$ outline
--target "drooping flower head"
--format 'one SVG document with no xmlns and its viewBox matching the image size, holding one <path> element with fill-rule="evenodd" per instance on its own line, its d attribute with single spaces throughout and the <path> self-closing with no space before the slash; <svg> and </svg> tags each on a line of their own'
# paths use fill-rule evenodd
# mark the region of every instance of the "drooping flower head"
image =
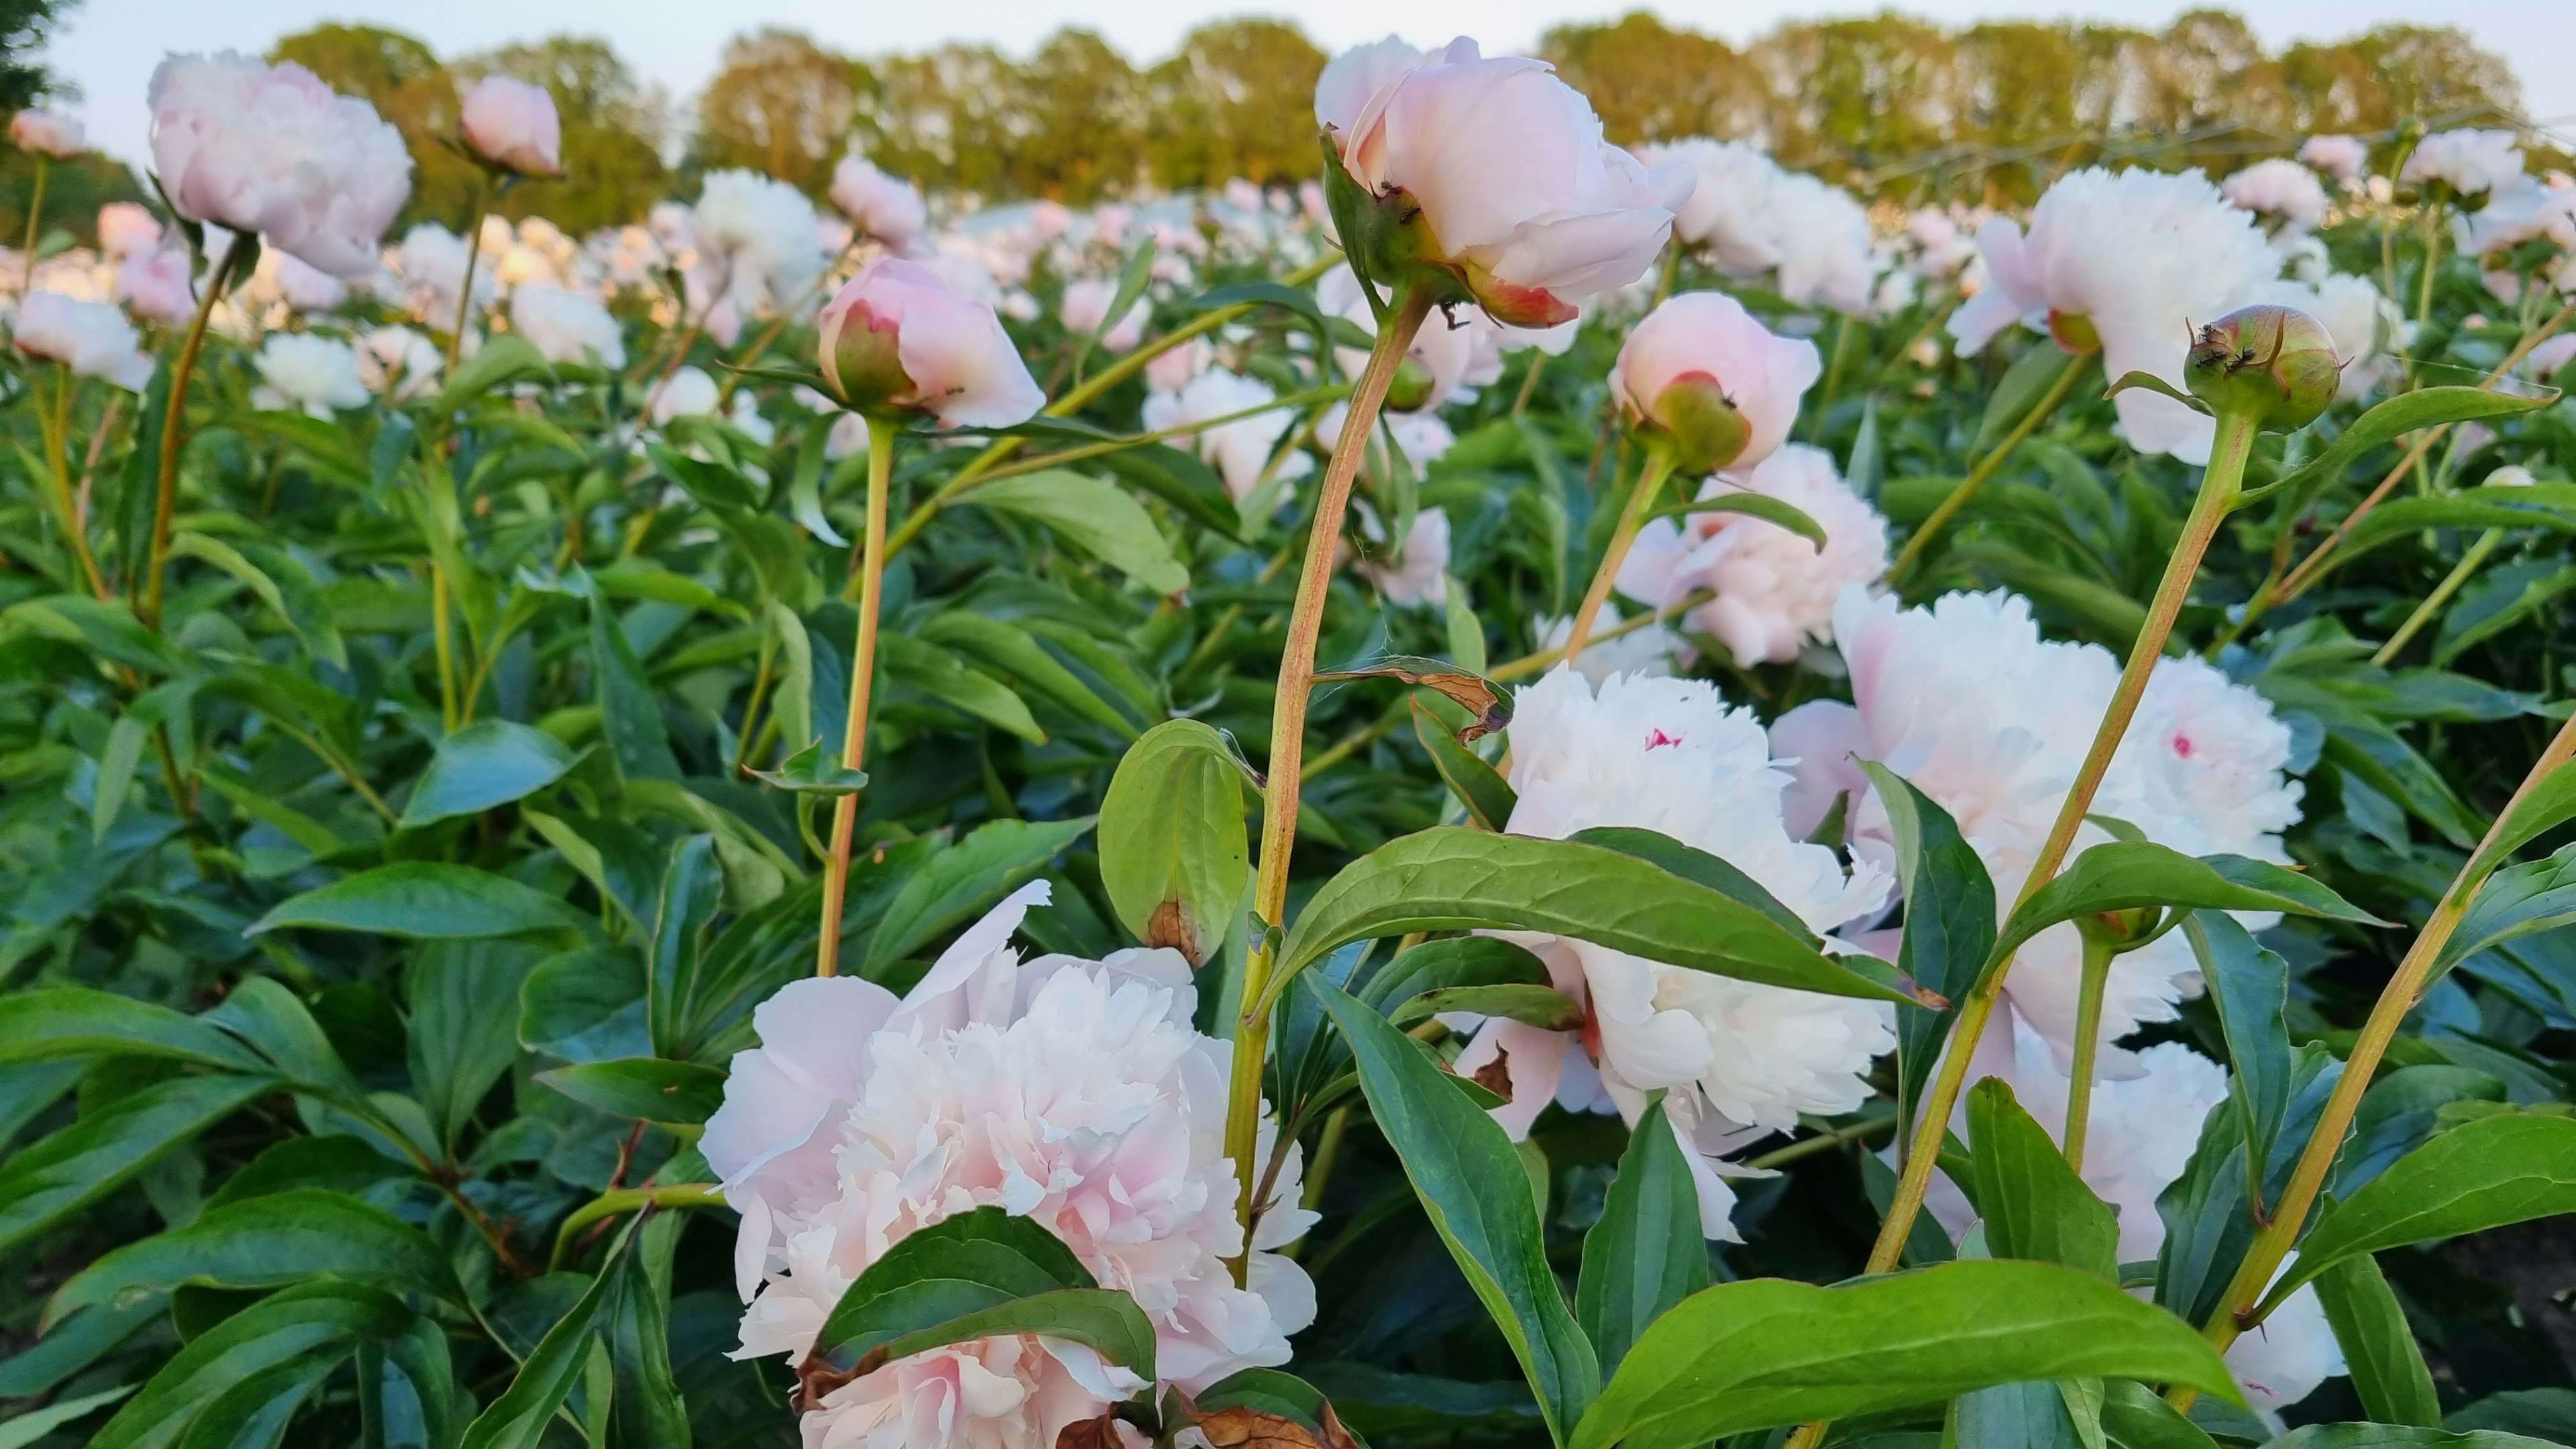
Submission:
<svg viewBox="0 0 2576 1449">
<path fill-rule="evenodd" d="M 154 167 L 163 191 L 183 217 L 259 235 L 268 243 L 334 275 L 354 278 L 375 268 L 380 238 L 410 195 L 412 162 L 400 133 L 364 101 L 336 94 L 308 69 L 290 62 L 273 65 L 227 52 L 217 56 L 175 56 L 161 62 L 149 83 Z"/>
<path fill-rule="evenodd" d="M 1406 268 L 1445 274 L 1452 295 L 1471 296 L 1498 320 L 1521 326 L 1550 326 L 1570 319 L 1587 298 L 1629 284 L 1645 273 L 1664 244 L 1685 179 L 1677 170 L 1654 178 L 1631 155 L 1607 143 L 1591 106 L 1538 59 L 1482 57 L 1474 42 L 1463 38 L 1409 70 L 1393 65 L 1355 113 L 1342 112 L 1356 85 L 1349 69 L 1318 88 L 1317 109 L 1340 159 L 1337 183 L 1357 188 L 1355 215 L 1369 215 L 1373 236 L 1342 238 L 1386 282 Z"/>
<path fill-rule="evenodd" d="M 1962 355 L 1974 355 L 2014 322 L 2046 332 L 2071 353 L 2100 350 L 2108 379 L 2143 370 L 2180 389 L 2190 330 L 2243 304 L 2278 274 L 2281 260 L 2248 213 L 2230 204 L 2203 176 L 2084 168 L 2056 181 L 2034 207 L 2026 230 L 2001 217 L 1979 229 L 1978 244 L 1989 273 L 1987 284 L 1954 313 L 1948 327 Z M 2147 389 L 2130 388 L 2115 398 L 2123 437 L 2140 452 L 2163 452 L 2194 464 L 2206 462 L 2215 427 L 2209 418 Z"/>
<path fill-rule="evenodd" d="M 1623 344 L 1610 381 L 1612 395 L 1632 421 L 1648 426 L 1677 450 L 1675 467 L 1687 476 L 1723 468 L 1751 469 L 1772 453 L 1788 435 L 1804 393 L 1822 373 L 1817 350 L 1811 342 L 1775 336 L 1729 295 L 1694 291 L 1667 299 L 1633 328 Z"/>
<path fill-rule="evenodd" d="M 1031 418 L 1046 401 L 991 305 L 957 294 L 929 267 L 897 258 L 881 258 L 860 271 L 824 306 L 818 319 L 820 369 L 845 402 L 860 410 L 886 408 L 926 412 L 948 426 L 1009 426 Z"/>
<path fill-rule="evenodd" d="M 524 175 L 548 178 L 562 174 L 560 121 L 554 99 L 546 89 L 508 76 L 487 74 L 466 93 L 461 106 L 461 127 L 468 145 L 487 162 Z"/>
</svg>

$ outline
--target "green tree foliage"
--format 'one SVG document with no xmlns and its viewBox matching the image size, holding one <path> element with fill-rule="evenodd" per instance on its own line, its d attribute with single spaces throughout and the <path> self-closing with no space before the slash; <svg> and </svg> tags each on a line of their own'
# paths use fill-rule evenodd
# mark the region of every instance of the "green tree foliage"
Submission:
<svg viewBox="0 0 2576 1449">
<path fill-rule="evenodd" d="M 692 171 L 739 167 L 765 172 L 818 197 L 824 192 L 857 113 L 857 75 L 850 59 L 825 50 L 806 35 L 773 27 L 737 37 L 727 45 L 722 64 L 698 101 L 698 128 L 688 161 Z"/>
<path fill-rule="evenodd" d="M 1313 175 L 1319 166 L 1312 119 L 1313 87 L 1328 57 L 1290 23 L 1246 18 L 1202 25 L 1185 36 L 1179 52 L 1147 72 L 1148 95 L 1153 115 L 1148 156 L 1154 182 L 1172 188 L 1215 186 L 1237 176 L 1264 183 Z"/>
<path fill-rule="evenodd" d="M 459 125 L 460 88 L 455 77 L 424 42 L 404 33 L 379 27 L 333 23 L 283 37 L 270 49 L 269 60 L 301 63 L 339 92 L 365 100 L 401 132 L 414 163 L 412 196 L 400 224 L 431 219 L 455 229 L 467 223 L 480 174 L 451 144 Z"/>
<path fill-rule="evenodd" d="M 15 112 L 58 89 L 58 82 L 39 57 L 54 27 L 77 5 L 77 0 L 0 0 L 0 110 Z"/>
</svg>

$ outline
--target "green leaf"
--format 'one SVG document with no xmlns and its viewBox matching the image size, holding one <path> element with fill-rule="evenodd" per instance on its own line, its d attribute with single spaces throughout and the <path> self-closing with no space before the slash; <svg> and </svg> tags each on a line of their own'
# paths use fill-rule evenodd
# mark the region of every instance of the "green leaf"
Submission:
<svg viewBox="0 0 2576 1449">
<path fill-rule="evenodd" d="M 2576 533 L 2576 484 L 2543 484 L 2470 488 L 2453 494 L 2398 498 L 2380 505 L 2351 528 L 2340 546 L 2318 566 L 2311 578 L 2321 578 L 2382 545 L 2438 528 L 2548 529 L 2560 533 Z"/>
<path fill-rule="evenodd" d="M 143 723 L 131 713 L 120 714 L 110 728 L 99 758 L 93 793 L 92 842 L 104 842 L 131 790 L 148 733 Z"/>
<path fill-rule="evenodd" d="M 2316 1291 L 2366 1412 L 2377 1422 L 2434 1427 L 2441 1425 L 2441 1412 L 2435 1384 L 2395 1295 L 2373 1258 L 2365 1254 L 2347 1258 L 2316 1278 Z"/>
<path fill-rule="evenodd" d="M 400 825 L 410 828 L 457 816 L 474 814 L 522 798 L 560 778 L 574 764 L 575 754 L 551 734 L 507 720 L 489 719 L 470 724 L 439 742 L 435 756 L 406 803 Z"/>
<path fill-rule="evenodd" d="M 2079 1424 L 2070 1392 L 2077 1384 L 2099 1385 L 2099 1379 L 2064 1382 L 2038 1381 L 2001 1384 L 1960 1395 L 1951 1403 L 1947 1435 L 1954 1443 L 1985 1449 L 2085 1449 L 2088 1428 L 2098 1446 L 2101 1437 L 2097 1424 Z"/>
<path fill-rule="evenodd" d="M 1141 721 L 1120 708 L 1039 644 L 1030 634 L 1005 623 L 958 609 L 935 616 L 917 631 L 924 640 L 964 654 L 1024 687 L 1029 696 L 1042 699 L 1131 740 L 1137 738 Z"/>
<path fill-rule="evenodd" d="M 1144 1377 L 1153 1377 L 1154 1336 L 1150 1325 L 1126 1294 L 1099 1288 L 1068 1247 L 1032 1220 L 991 1205 L 955 1215 L 904 1237 L 859 1275 L 835 1306 L 817 1337 L 815 1353 L 846 1366 L 895 1358 L 964 1339 L 1019 1332 L 1042 1332 L 1084 1343 Z"/>
<path fill-rule="evenodd" d="M 2017 1101 L 2006 1081 L 1989 1076 L 1970 1089 L 1967 1104 L 1977 1204 L 1994 1257 L 2048 1262 L 2080 1270 L 2114 1283 L 2118 1282 L 2118 1229 L 2112 1209 L 2092 1192 L 2068 1163 L 2060 1147 Z"/>
<path fill-rule="evenodd" d="M 1638 1342 L 1573 1436 L 1572 1449 L 1691 1449 L 1731 1435 L 1813 1420 L 1833 1420 L 1933 1403 L 1994 1384 L 2095 1376 L 2184 1385 L 2235 1403 L 2239 1394 L 2219 1354 L 2187 1324 L 2091 1275 L 2051 1264 L 1999 1259 L 1968 1260 L 1826 1288 L 1773 1279 L 1720 1284 L 1695 1295 L 1658 1320 Z"/>
<path fill-rule="evenodd" d="M 797 793 L 833 798 L 860 793 L 868 782 L 867 772 L 846 768 L 836 756 L 827 756 L 818 738 L 784 760 L 775 771 L 747 770 L 749 774 L 775 787 Z"/>
<path fill-rule="evenodd" d="M 278 1449 L 295 1414 L 350 1355 L 337 1347 L 258 1371 L 228 1385 L 194 1417 L 179 1449 Z"/>
<path fill-rule="evenodd" d="M 418 1317 L 390 1292 L 360 1283 L 324 1280 L 288 1287 L 226 1318 L 182 1346 L 90 1442 L 92 1449 L 159 1449 L 179 1443 L 194 1419 L 232 1386 L 273 1369 L 319 1357 L 328 1362 L 364 1343 L 389 1343 L 408 1330 Z"/>
<path fill-rule="evenodd" d="M 1316 892 L 1291 928 L 1282 951 L 1281 982 L 1345 942 L 1417 931 L 1491 929 L 1531 931 L 1570 936 L 1667 964 L 1741 979 L 1864 999 L 1903 1000 L 1907 997 L 1840 964 L 1759 908 L 1622 851 L 1594 845 L 1437 826 L 1390 842 L 1345 868 Z"/>
<path fill-rule="evenodd" d="M 2466 386 L 2420 388 L 2381 401 L 2353 422 L 2322 453 L 2259 490 L 2247 493 L 2239 503 L 2270 492 L 2303 490 L 2332 485 L 2362 455 L 2407 432 L 2448 423 L 2508 415 L 2546 406 L 2555 396 L 2530 397 Z"/>
<path fill-rule="evenodd" d="M 146 1086 L 36 1142 L 0 1165 L 0 1250 L 6 1250 L 51 1227 L 133 1178 L 166 1152 L 189 1141 L 277 1083 L 261 1076 L 184 1076 Z"/>
<path fill-rule="evenodd" d="M 590 601 L 590 650 L 594 697 L 612 759 L 622 780 L 677 779 L 681 773 L 670 745 L 660 706 L 627 637 L 604 594 L 593 590 Z"/>
<path fill-rule="evenodd" d="M 614 1262 L 601 1272 L 523 1360 L 507 1389 L 478 1415 L 466 1429 L 459 1449 L 539 1449 L 548 1426 L 578 1380 L 588 1360 L 602 1306 L 616 1278 Z M 619 1243 L 620 1255 L 632 1236 L 631 1228 Z"/>
<path fill-rule="evenodd" d="M 872 976 L 889 964 L 911 957 L 942 935 L 982 913 L 1014 889 L 1039 874 L 1055 856 L 1093 829 L 1092 817 L 1050 822 L 999 820 L 986 823 L 938 854 L 906 880 L 886 907 L 865 951 L 865 973 Z"/>
<path fill-rule="evenodd" d="M 1802 510 L 1778 498 L 1751 492 L 1729 492 L 1662 505 L 1648 511 L 1647 518 L 1678 517 L 1725 513 L 1741 514 L 1770 523 L 1806 539 L 1821 553 L 1828 541 L 1824 528 Z"/>
<path fill-rule="evenodd" d="M 1971 457 L 1982 454 L 2002 439 L 2060 379 L 2060 375 L 2070 368 L 2087 365 L 2087 359 L 2073 357 L 2051 343 L 2034 342 L 2013 362 L 1990 396 L 1969 451 Z"/>
<path fill-rule="evenodd" d="M 1587 1018 L 1582 1003 L 1548 985 L 1499 984 L 1436 988 L 1418 994 L 1389 1014 L 1390 1021 L 1401 1027 L 1445 1013 L 1464 1012 L 1504 1018 L 1552 1030 L 1569 1031 L 1580 1028 Z"/>
<path fill-rule="evenodd" d="M 2552 604 L 2576 585 L 2576 570 L 2563 555 L 2522 560 L 2490 568 L 2463 589 L 2444 615 L 2431 653 L 2435 664 L 2447 667 L 2472 647 L 2507 630 Z"/>
<path fill-rule="evenodd" d="M 1177 718 L 1152 728 L 1129 747 L 1111 780 L 1099 816 L 1100 880 L 1122 925 L 1144 945 L 1177 948 L 1194 966 L 1203 965 L 1223 941 L 1251 876 L 1241 769 L 1222 734 L 1201 721 Z"/>
<path fill-rule="evenodd" d="M 699 964 L 707 936 L 723 903 L 724 877 L 717 859 L 715 837 L 707 832 L 686 837 L 672 848 L 657 898 L 658 906 L 649 939 L 648 1029 L 656 1052 L 673 1058 L 687 1057 L 696 1043 L 700 1012 L 696 989 Z"/>
<path fill-rule="evenodd" d="M 2576 1119 L 2539 1112 L 2502 1112 L 2439 1133 L 2320 1215 L 2290 1266 L 2266 1295 L 2264 1313 L 2302 1285 L 2346 1257 L 2450 1237 L 2576 1210 Z"/>
<path fill-rule="evenodd" d="M 2195 858 L 2153 843 L 2112 841 L 2092 846 L 2015 911 L 2003 927 L 1987 966 L 1989 972 L 2021 945 L 2050 926 L 2087 915 L 2148 907 L 2198 908 L 2286 913 L 2370 925 L 2387 925 L 2350 904 L 2328 888 L 2296 872 L 2246 857 L 2223 854 Z"/>
<path fill-rule="evenodd" d="M 532 373 L 551 373 L 545 358 L 524 338 L 507 332 L 487 335 L 482 346 L 452 372 L 434 407 L 438 415 L 450 415 L 492 388 Z"/>
<path fill-rule="evenodd" d="M 970 667 L 946 650 L 901 633 L 886 633 L 878 638 L 878 663 L 885 676 L 1031 743 L 1043 743 L 1047 737 L 1019 696 L 999 680 Z"/>
<path fill-rule="evenodd" d="M 2545 860 L 2499 870 L 2482 885 L 2438 957 L 2433 980 L 2458 963 L 2496 947 L 2540 932 L 2554 930 L 2576 921 L 2576 845 L 2569 845 Z"/>
<path fill-rule="evenodd" d="M 1203 1417 L 1236 1407 L 1293 1423 L 1319 1446 L 1334 1449 L 1337 1439 L 1349 1437 L 1332 1403 L 1314 1386 L 1294 1375 L 1276 1369 L 1250 1368 L 1230 1374 L 1194 1397 L 1195 1410 Z"/>
<path fill-rule="evenodd" d="M 1506 1187 L 1522 1174 L 1520 1158 L 1505 1131 L 1461 1093 L 1410 1037 L 1318 975 L 1305 982 L 1349 1044 L 1372 1116 L 1400 1160 L 1428 1218 L 1505 1338 L 1538 1396 L 1552 1438 L 1561 1444 L 1600 1388 L 1599 1359 L 1568 1307 L 1548 1259 L 1537 1210 L 1529 1195 Z"/>
<path fill-rule="evenodd" d="M 2105 397 L 2115 397 L 2124 391 L 2139 390 L 2156 394 L 2177 402 L 2204 416 L 2214 416 L 2213 410 L 2208 403 L 2149 372 L 2133 370 L 2123 374 L 2105 390 Z"/>
<path fill-rule="evenodd" d="M 2156 1392 L 2132 1380 L 2116 1379 L 2106 1381 L 2100 1422 L 2108 1443 L 2116 1449 L 2218 1449 L 2210 1435 L 2164 1401 Z"/>
<path fill-rule="evenodd" d="M 0 996 L 0 1064 L 101 1055 L 150 1057 L 235 1072 L 266 1073 L 272 1065 L 236 1037 L 205 1021 L 164 1007 L 85 987 L 42 987 Z"/>
<path fill-rule="evenodd" d="M 700 1125 L 723 1105 L 724 1072 L 690 1062 L 648 1057 L 636 1057 L 578 1063 L 537 1073 L 537 1080 L 577 1101 L 619 1117 L 686 1126 Z"/>
<path fill-rule="evenodd" d="M 1710 1270 L 1694 1177 L 1656 1091 L 1634 1127 L 1604 1201 L 1602 1215 L 1585 1236 L 1574 1310 L 1606 1372 L 1614 1372 L 1630 1348 L 1658 1316 L 1710 1284 Z"/>
<path fill-rule="evenodd" d="M 1550 982 L 1548 970 L 1535 954 L 1517 944 L 1486 935 L 1433 940 L 1404 951 L 1365 979 L 1354 994 L 1382 1014 L 1391 1015 L 1406 1003 L 1432 991 L 1511 985 L 1545 986 Z"/>
<path fill-rule="evenodd" d="M 2555 1441 L 2492 1430 L 2451 1432 L 2439 1429 L 2375 1423 L 2311 1424 L 2273 1440 L 2263 1449 L 2558 1449 Z"/>
<path fill-rule="evenodd" d="M 405 996 L 409 1006 L 407 1046 L 413 1095 L 431 1118 L 443 1145 L 453 1150 L 488 1090 L 515 1064 L 519 1054 L 515 1014 L 494 1006 L 518 1000 L 525 980 L 544 952 L 523 942 L 495 941 L 431 943 L 415 952 L 405 974 Z"/>
<path fill-rule="evenodd" d="M 322 1273 L 394 1289 L 422 1292 L 454 1304 L 464 1300 L 444 1251 L 421 1230 L 354 1199 L 322 1190 L 298 1190 L 262 1196 L 204 1213 L 190 1225 L 114 1249 L 62 1285 L 47 1304 L 44 1321 L 48 1327 L 76 1309 L 116 1302 L 129 1293 L 166 1294 L 185 1284 L 241 1291 L 274 1288 Z"/>
<path fill-rule="evenodd" d="M 602 1272 L 614 1281 L 603 1305 L 600 1344 L 610 1358 L 614 1374 L 611 1441 L 622 1449 L 686 1449 L 691 1437 L 689 1421 L 672 1368 L 670 1256 L 683 1220 L 674 1214 L 650 1218 L 637 1228 L 636 1241 L 620 1262 Z"/>
<path fill-rule="evenodd" d="M 1516 794 L 1496 769 L 1459 742 L 1456 732 L 1417 697 L 1409 701 L 1415 736 L 1429 754 L 1434 767 L 1453 795 L 1467 808 L 1469 819 L 1480 829 L 1495 832 L 1505 830 L 1517 801 Z"/>
<path fill-rule="evenodd" d="M 646 969 L 637 951 L 622 947 L 595 947 L 548 957 L 530 971 L 519 993 L 518 1036 L 521 1046 L 578 1062 L 650 1054 Z"/>
<path fill-rule="evenodd" d="M 0 1426 L 0 1449 L 24 1449 L 45 1439 L 57 1429 L 86 1417 L 132 1393 L 135 1386 L 125 1385 L 47 1405 L 43 1408 L 19 1413 Z"/>
<path fill-rule="evenodd" d="M 1114 484 L 1060 469 L 1051 469 L 980 483 L 965 495 L 966 501 L 1032 519 L 1048 527 L 1073 545 L 1126 574 L 1156 594 L 1170 595 L 1188 589 L 1190 576 L 1141 504 Z"/>
<path fill-rule="evenodd" d="M 286 927 L 355 931 L 424 940 L 485 938 L 537 931 L 586 929 L 589 920 L 561 900 L 508 878 L 466 866 L 434 862 L 403 862 L 363 872 L 282 901 L 249 929 L 254 935 Z"/>
<path fill-rule="evenodd" d="M 2576 765 L 2562 764 L 2530 786 L 2497 824 L 2470 870 L 2497 868 L 2518 848 L 2570 819 L 2576 819 Z"/>
<path fill-rule="evenodd" d="M 1994 945 L 1997 901 L 1990 874 L 1949 813 L 1897 773 L 1874 761 L 1857 761 L 1875 787 L 1892 830 L 1905 909 L 1897 968 L 1903 975 L 1954 1003 L 1964 1000 Z M 1956 1012 L 1907 1002 L 1898 1008 L 1900 1141 L 1910 1132 L 1914 1113 Z"/>
<path fill-rule="evenodd" d="M 2249 1170 L 2269 1160 L 2290 1101 L 2294 1058 L 2285 1023 L 2289 970 L 2282 956 L 2262 948 L 2245 928 L 2223 911 L 2199 910 L 2185 917 L 2181 929 L 2192 947 L 2218 1015 L 2230 1062 L 2236 1068 L 2229 1081 L 2230 1099 L 2241 1118 Z"/>
<path fill-rule="evenodd" d="M 107 602 L 81 595 L 58 595 L 19 602 L 0 611 L 0 643 L 23 637 L 47 638 L 88 649 L 101 660 L 160 675 L 182 675 L 194 672 L 191 660 L 156 633 L 145 628 L 123 601 Z"/>
</svg>

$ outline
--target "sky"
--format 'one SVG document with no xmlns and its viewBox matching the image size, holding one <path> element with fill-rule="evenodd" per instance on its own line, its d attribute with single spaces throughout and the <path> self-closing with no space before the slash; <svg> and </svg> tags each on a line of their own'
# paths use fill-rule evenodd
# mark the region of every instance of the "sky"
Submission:
<svg viewBox="0 0 2576 1449">
<path fill-rule="evenodd" d="M 1336 49 L 1394 31 L 1421 45 L 1471 33 L 1491 52 L 1525 49 L 1552 23 L 1611 18 L 1641 7 L 1642 0 L 1309 0 L 1286 5 L 1255 0 L 855 0 L 755 0 L 743 6 L 701 0 L 85 0 L 52 44 L 49 60 L 84 92 L 75 106 L 96 145 L 131 162 L 144 159 L 148 132 L 144 96 L 151 70 L 166 51 L 263 50 L 277 37 L 327 21 L 381 24 L 415 34 L 445 57 L 565 31 L 604 36 L 642 73 L 685 103 L 712 73 L 728 36 L 766 22 L 806 30 L 831 47 L 862 54 L 921 50 L 951 40 L 991 43 L 1020 54 L 1063 25 L 1090 27 L 1137 61 L 1166 55 L 1192 24 L 1244 12 L 1289 15 L 1322 45 Z M 2518 65 L 2531 117 L 2576 131 L 2576 0 L 2233 0 L 2268 45 L 2342 37 L 2382 22 L 2452 23 Z M 1990 18 L 2080 17 L 2159 27 L 2193 3 L 2173 0 L 1895 0 L 1895 8 L 1951 25 Z M 1876 12 L 1877 0 L 1685 0 L 1642 4 L 1670 21 L 1742 43 L 1786 19 Z"/>
</svg>

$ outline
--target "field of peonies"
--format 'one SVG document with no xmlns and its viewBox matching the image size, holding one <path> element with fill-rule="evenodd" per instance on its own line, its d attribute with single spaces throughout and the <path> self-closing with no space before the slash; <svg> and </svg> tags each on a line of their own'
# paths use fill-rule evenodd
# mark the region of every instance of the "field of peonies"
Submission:
<svg viewBox="0 0 2576 1449">
<path fill-rule="evenodd" d="M 40 215 L 9 254 L 0 403 L 0 1446 L 730 1446 L 824 1449 L 1814 1449 L 2498 1449 L 2576 1443 L 2576 439 L 2576 181 L 2501 129 L 2322 137 L 2228 175 L 2078 168 L 2018 216 L 1859 198 L 1733 141 L 1611 147 L 1588 101 L 1539 61 L 1384 41 L 1335 59 L 1313 96 L 1324 181 L 1100 206 L 951 209 L 940 181 L 842 160 L 827 201 L 740 169 L 588 238 L 530 218 L 399 230 L 412 164 L 392 126 L 294 64 L 173 56 L 151 82 L 153 206 L 110 205 L 84 249 Z M 456 136 L 496 197 L 572 190 L 548 92 L 495 76 L 466 95 Z M 9 139 L 38 158 L 81 154 L 78 126 L 29 110 Z"/>
</svg>

